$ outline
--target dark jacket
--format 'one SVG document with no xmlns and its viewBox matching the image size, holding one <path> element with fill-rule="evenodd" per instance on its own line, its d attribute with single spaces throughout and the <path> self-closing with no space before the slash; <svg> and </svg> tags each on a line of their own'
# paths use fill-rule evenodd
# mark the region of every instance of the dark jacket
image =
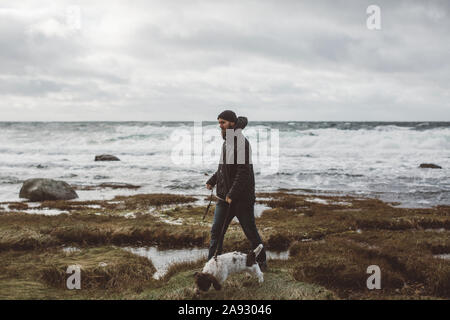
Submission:
<svg viewBox="0 0 450 320">
<path fill-rule="evenodd" d="M 226 141 L 224 141 L 222 148 L 222 163 L 219 162 L 218 169 L 206 183 L 213 186 L 217 185 L 216 192 L 217 196 L 225 200 L 227 195 L 229 197 L 234 201 L 240 201 L 254 203 L 255 201 L 255 182 L 253 168 L 251 161 L 251 148 L 248 141 L 244 136 L 245 142 L 245 163 L 241 164 L 238 164 L 237 157 L 237 145 L 238 147 L 237 137 L 234 137 L 234 161 L 231 165 L 226 163 Z M 233 130 L 240 129 L 244 129 L 248 122 L 246 117 L 239 117 Z"/>
</svg>

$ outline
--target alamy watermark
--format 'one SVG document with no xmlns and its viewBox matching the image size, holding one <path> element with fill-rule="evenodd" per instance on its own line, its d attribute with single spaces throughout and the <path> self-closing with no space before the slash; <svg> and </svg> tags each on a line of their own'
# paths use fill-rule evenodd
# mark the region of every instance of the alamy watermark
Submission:
<svg viewBox="0 0 450 320">
<path fill-rule="evenodd" d="M 368 16 L 366 21 L 366 25 L 369 30 L 381 30 L 381 10 L 379 6 L 377 5 L 371 5 L 367 7 L 366 12 L 369 16 Z"/>
<path fill-rule="evenodd" d="M 210 166 L 219 162 L 227 164 L 254 164 L 260 171 L 261 175 L 276 174 L 279 170 L 279 130 L 271 128 L 249 128 L 245 130 L 245 137 L 240 129 L 226 129 L 225 148 L 222 148 L 223 139 L 220 132 L 216 129 L 204 129 L 201 122 L 194 122 L 193 130 L 183 129 L 177 129 L 172 132 L 170 140 L 175 143 L 171 153 L 171 160 L 174 165 L 189 167 L 193 165 L 206 166 Z M 245 138 L 249 143 L 245 144 Z"/>
<path fill-rule="evenodd" d="M 81 289 L 81 267 L 78 265 L 71 265 L 67 267 L 66 273 L 71 275 L 67 278 L 66 283 L 66 288 L 70 290 L 77 289 L 77 290 Z"/>
<path fill-rule="evenodd" d="M 379 266 L 377 265 L 371 265 L 367 267 L 367 271 L 366 272 L 372 275 L 368 277 L 368 278 L 366 282 L 367 288 L 370 290 L 377 289 L 381 289 L 381 271 Z"/>
</svg>

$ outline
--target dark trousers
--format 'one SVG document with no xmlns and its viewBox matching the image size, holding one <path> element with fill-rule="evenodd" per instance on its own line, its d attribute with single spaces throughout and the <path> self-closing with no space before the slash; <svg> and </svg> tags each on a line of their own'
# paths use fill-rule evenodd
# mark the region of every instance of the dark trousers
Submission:
<svg viewBox="0 0 450 320">
<path fill-rule="evenodd" d="M 217 246 L 219 246 L 218 255 L 222 254 L 222 247 L 223 241 L 219 242 L 224 223 L 225 225 L 224 235 L 228 227 L 233 218 L 236 216 L 246 236 L 251 243 L 252 249 L 254 249 L 262 242 L 255 223 L 254 210 L 254 203 L 236 202 L 231 204 L 231 211 L 227 221 L 225 221 L 229 204 L 223 201 L 219 200 L 216 204 L 211 232 L 211 238 L 210 242 L 208 260 L 214 256 Z M 264 246 L 261 252 L 256 259 L 259 262 L 266 262 L 266 254 Z"/>
</svg>

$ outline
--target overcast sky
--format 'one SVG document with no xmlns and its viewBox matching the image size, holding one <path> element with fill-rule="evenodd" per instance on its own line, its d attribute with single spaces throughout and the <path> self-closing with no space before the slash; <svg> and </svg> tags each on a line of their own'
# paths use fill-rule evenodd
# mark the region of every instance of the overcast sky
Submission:
<svg viewBox="0 0 450 320">
<path fill-rule="evenodd" d="M 41 0 L 0 0 L 0 121 L 169 120 L 214 120 L 223 108 L 230 108 L 252 120 L 341 121 L 450 121 L 450 1 L 335 1 L 260 1 L 187 1 Z M 368 30 L 366 8 L 373 3 L 381 8 L 381 30 Z"/>
</svg>

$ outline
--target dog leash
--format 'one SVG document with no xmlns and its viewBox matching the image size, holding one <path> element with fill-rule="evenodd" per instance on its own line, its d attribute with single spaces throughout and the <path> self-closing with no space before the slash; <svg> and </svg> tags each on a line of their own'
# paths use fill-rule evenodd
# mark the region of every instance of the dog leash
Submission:
<svg viewBox="0 0 450 320">
<path fill-rule="evenodd" d="M 210 200 L 208 205 L 203 216 L 202 220 L 204 220 L 208 212 L 212 201 L 213 193 L 213 187 L 211 190 Z"/>
<path fill-rule="evenodd" d="M 229 217 L 231 213 L 231 206 L 233 202 L 228 204 L 227 214 L 225 219 L 223 225 L 220 238 L 215 251 L 214 258 L 216 262 L 217 260 L 218 251 L 223 242 L 225 230 L 226 225 Z"/>
<path fill-rule="evenodd" d="M 232 203 L 228 204 L 227 212 L 225 221 L 224 222 L 218 244 L 215 251 L 214 257 L 215 261 L 217 261 L 218 249 L 219 248 L 221 243 L 223 243 L 224 234 L 225 230 L 226 223 L 229 217 L 231 210 L 231 204 Z M 204 220 L 208 212 L 212 201 L 213 193 L 213 187 L 211 190 L 210 200 L 204 214 L 202 218 L 202 220 Z"/>
</svg>

